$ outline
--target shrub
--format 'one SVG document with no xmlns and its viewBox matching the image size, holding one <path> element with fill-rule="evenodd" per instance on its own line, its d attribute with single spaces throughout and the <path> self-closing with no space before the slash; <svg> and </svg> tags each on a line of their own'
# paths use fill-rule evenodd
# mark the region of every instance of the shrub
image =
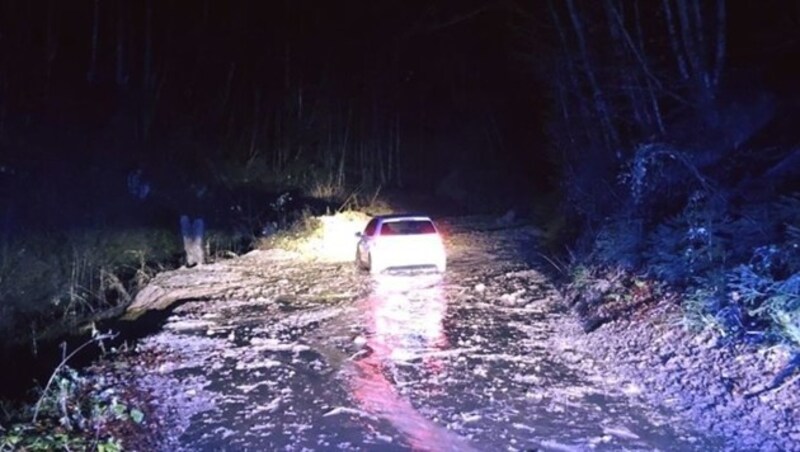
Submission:
<svg viewBox="0 0 800 452">
<path fill-rule="evenodd" d="M 701 192 L 697 192 L 691 196 L 687 205 L 681 214 L 659 224 L 649 236 L 644 258 L 653 276 L 673 284 L 685 285 L 693 278 L 701 277 L 706 271 L 724 264 L 728 256 L 728 236 L 722 232 L 727 221 L 723 203 Z"/>
<path fill-rule="evenodd" d="M 666 144 L 658 143 L 644 143 L 637 147 L 633 157 L 625 170 L 621 172 L 619 178 L 620 182 L 628 186 L 633 200 L 639 203 L 658 197 L 658 193 L 672 193 L 672 196 L 683 193 L 687 187 L 692 187 L 696 190 L 707 192 L 712 190 L 710 182 L 697 169 L 688 153 L 674 149 Z"/>
<path fill-rule="evenodd" d="M 800 346 L 800 296 L 800 268 L 794 267 L 788 277 L 776 280 L 774 271 L 777 266 L 783 266 L 786 259 L 782 254 L 794 251 L 791 247 L 782 250 L 775 245 L 757 249 L 750 263 L 737 266 L 728 273 L 728 293 L 730 301 L 740 306 L 746 314 L 745 323 L 749 329 L 766 333 L 791 343 L 796 346 Z"/>
<path fill-rule="evenodd" d="M 641 254 L 644 243 L 644 222 L 640 219 L 623 217 L 617 219 L 609 220 L 601 229 L 596 238 L 594 248 L 598 260 L 605 265 L 613 265 L 631 270 L 637 268 L 640 264 Z"/>
<path fill-rule="evenodd" d="M 699 239 L 688 225 L 692 222 L 685 217 L 658 228 L 656 237 L 650 247 L 652 254 L 648 260 L 657 276 L 673 281 L 682 281 L 687 284 L 684 307 L 689 325 L 710 325 L 726 336 L 772 341 L 779 340 L 800 348 L 800 249 L 798 245 L 800 234 L 794 225 L 782 225 L 782 221 L 798 221 L 797 197 L 789 197 L 767 206 L 746 207 L 736 220 L 730 220 L 725 211 L 709 216 L 718 220 L 707 223 L 709 227 Z"/>
<path fill-rule="evenodd" d="M 614 303 L 613 296 L 592 297 L 593 284 L 584 281 L 588 279 L 602 280 L 595 268 L 623 268 L 630 272 L 642 270 L 652 277 L 670 284 L 682 292 L 685 325 L 695 327 L 711 327 L 727 338 L 787 343 L 800 349 L 800 195 L 786 196 L 770 202 L 754 201 L 747 203 L 740 194 L 718 188 L 693 165 L 690 155 L 661 144 L 646 144 L 638 147 L 632 160 L 619 179 L 629 187 L 630 203 L 606 220 L 598 233 L 593 237 L 592 252 L 580 263 L 589 268 L 574 277 L 574 285 L 599 304 L 593 308 L 597 313 Z"/>
<path fill-rule="evenodd" d="M 123 449 L 117 433 L 130 431 L 131 427 L 141 425 L 146 415 L 139 409 L 128 405 L 120 391 L 101 377 L 89 377 L 68 366 L 68 361 L 80 350 L 95 343 L 103 349 L 103 341 L 112 337 L 111 333 L 103 334 L 96 332 L 92 338 L 68 355 L 64 347 L 64 358 L 54 370 L 46 387 L 42 389 L 39 400 L 33 407 L 17 412 L 16 422 L 7 430 L 0 429 L 0 450 L 85 450 L 118 451 Z"/>
</svg>

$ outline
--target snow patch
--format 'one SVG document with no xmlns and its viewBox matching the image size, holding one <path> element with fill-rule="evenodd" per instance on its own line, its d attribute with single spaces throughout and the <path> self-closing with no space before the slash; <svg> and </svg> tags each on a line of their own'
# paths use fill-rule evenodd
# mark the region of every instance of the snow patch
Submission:
<svg viewBox="0 0 800 452">
<path fill-rule="evenodd" d="M 560 443 L 556 441 L 552 440 L 545 440 L 540 443 L 543 447 L 551 450 L 563 452 L 577 452 L 581 451 L 581 448 L 576 446 Z"/>
<path fill-rule="evenodd" d="M 542 378 L 536 375 L 530 374 L 518 374 L 513 377 L 513 381 L 520 383 L 529 384 L 538 384 L 542 382 Z"/>
</svg>

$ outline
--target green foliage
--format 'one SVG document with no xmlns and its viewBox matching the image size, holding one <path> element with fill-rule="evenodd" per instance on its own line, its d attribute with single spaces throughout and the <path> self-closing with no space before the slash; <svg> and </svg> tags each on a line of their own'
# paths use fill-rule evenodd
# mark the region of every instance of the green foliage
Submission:
<svg viewBox="0 0 800 452">
<path fill-rule="evenodd" d="M 577 265 L 572 268 L 570 274 L 570 279 L 573 285 L 575 285 L 579 288 L 583 288 L 587 286 L 592 280 L 593 276 L 590 268 L 584 265 Z"/>
<path fill-rule="evenodd" d="M 692 284 L 684 290 L 682 306 L 684 313 L 683 324 L 690 328 L 699 329 L 710 327 L 723 336 L 727 336 L 731 334 L 741 334 L 743 326 L 739 309 L 734 305 L 728 305 L 725 290 L 725 272 L 718 270 L 694 279 Z"/>
<path fill-rule="evenodd" d="M 776 280 L 773 270 L 773 265 L 781 265 L 779 254 L 783 251 L 774 246 L 757 249 L 753 260 L 750 264 L 740 265 L 728 272 L 728 292 L 731 302 L 741 306 L 749 327 L 765 332 L 800 347 L 800 268 L 792 266 L 790 276 Z"/>
<path fill-rule="evenodd" d="M 318 199 L 340 199 L 346 194 L 346 187 L 343 178 L 339 176 L 337 169 L 324 169 L 319 165 L 310 164 L 306 161 L 290 161 L 286 166 L 278 168 L 266 155 L 256 154 L 244 160 L 228 159 L 218 164 L 209 165 L 215 182 L 229 189 L 250 189 L 267 192 L 281 191 L 291 187 L 301 189 L 306 195 Z"/>
</svg>

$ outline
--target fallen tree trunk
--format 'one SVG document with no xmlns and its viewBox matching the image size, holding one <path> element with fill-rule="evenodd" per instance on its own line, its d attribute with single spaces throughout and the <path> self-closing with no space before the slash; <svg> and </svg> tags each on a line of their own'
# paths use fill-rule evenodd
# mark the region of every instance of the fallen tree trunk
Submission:
<svg viewBox="0 0 800 452">
<path fill-rule="evenodd" d="M 241 257 L 206 265 L 178 269 L 161 273 L 151 280 L 137 295 L 126 311 L 123 319 L 132 320 L 151 310 L 163 310 L 183 301 L 196 300 L 207 300 L 219 298 L 246 297 L 251 296 L 266 284 L 270 284 L 269 272 L 270 260 L 274 262 L 276 252 L 256 251 Z"/>
</svg>

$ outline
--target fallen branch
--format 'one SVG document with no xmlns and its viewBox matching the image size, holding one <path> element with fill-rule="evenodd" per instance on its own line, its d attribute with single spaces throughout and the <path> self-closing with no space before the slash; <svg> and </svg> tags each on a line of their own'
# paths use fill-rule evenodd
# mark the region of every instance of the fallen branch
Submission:
<svg viewBox="0 0 800 452">
<path fill-rule="evenodd" d="M 93 334 L 93 337 L 78 347 L 68 355 L 66 353 L 66 342 L 62 342 L 61 346 L 62 352 L 62 360 L 56 367 L 52 373 L 40 397 L 35 405 L 32 423 L 35 424 L 37 420 L 41 406 L 48 394 L 50 387 L 53 383 L 56 377 L 66 365 L 66 363 L 78 353 L 92 343 L 98 343 L 102 348 L 102 341 L 116 337 L 116 334 L 109 332 L 107 333 L 97 333 Z"/>
</svg>

